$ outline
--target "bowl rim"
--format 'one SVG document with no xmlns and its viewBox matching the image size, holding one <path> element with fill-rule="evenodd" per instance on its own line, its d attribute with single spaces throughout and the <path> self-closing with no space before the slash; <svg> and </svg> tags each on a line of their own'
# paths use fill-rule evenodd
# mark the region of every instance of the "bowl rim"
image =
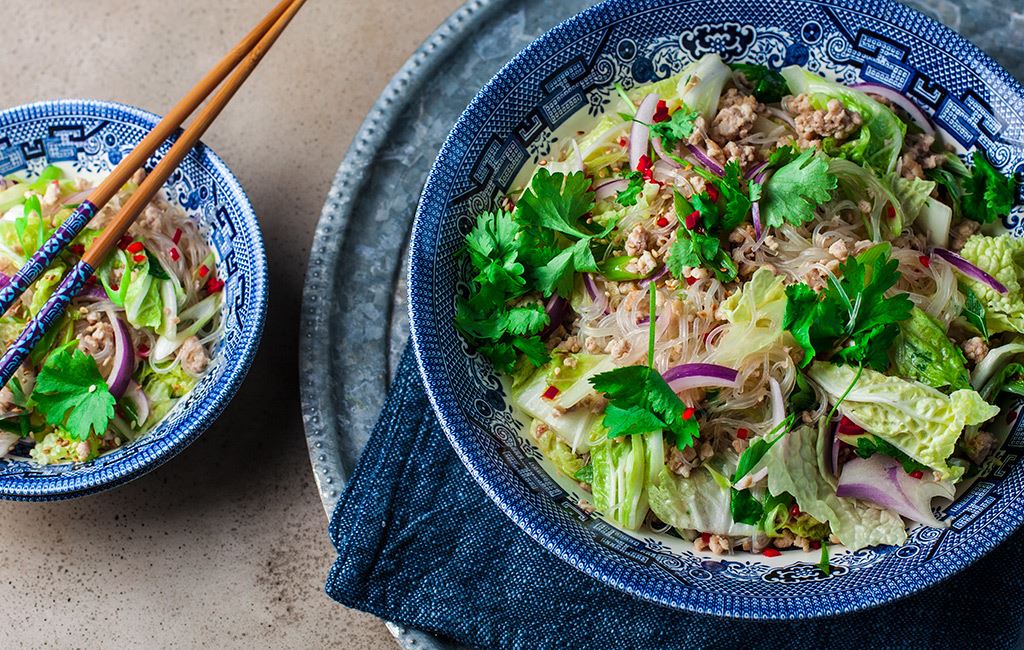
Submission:
<svg viewBox="0 0 1024 650">
<path fill-rule="evenodd" d="M 527 499 L 513 507 L 502 487 L 514 485 L 486 455 L 480 454 L 484 464 L 475 463 L 471 457 L 482 450 L 469 448 L 473 438 L 462 439 L 455 427 L 470 428 L 457 409 L 445 405 L 445 399 L 453 397 L 448 383 L 434 380 L 445 375 L 434 359 L 446 352 L 440 349 L 429 309 L 417 310 L 416 288 L 428 280 L 432 285 L 434 258 L 424 253 L 428 204 L 436 203 L 437 220 L 443 222 L 447 202 L 433 197 L 442 191 L 450 176 L 446 173 L 459 158 L 460 136 L 475 113 L 480 112 L 486 96 L 503 90 L 518 65 L 527 63 L 541 48 L 558 42 L 563 48 L 575 40 L 570 30 L 585 27 L 592 18 L 628 4 L 631 0 L 604 0 L 553 27 L 531 42 L 503 67 L 481 88 L 453 126 L 433 164 L 422 193 L 411 234 L 408 273 L 409 312 L 411 336 L 418 367 L 429 400 L 445 434 L 463 465 L 497 507 L 531 538 L 572 567 L 610 586 L 647 601 L 679 610 L 730 618 L 754 620 L 803 620 L 855 612 L 893 602 L 933 586 L 969 566 L 998 546 L 1024 523 L 1024 499 L 1012 500 L 995 521 L 1003 525 L 936 567 L 931 563 L 920 565 L 913 572 L 888 581 L 848 591 L 848 598 L 840 600 L 825 594 L 791 596 L 784 599 L 758 598 L 752 608 L 748 596 L 735 596 L 721 592 L 701 592 L 687 585 L 679 590 L 691 598 L 662 596 L 648 581 L 613 576 L 613 566 L 598 558 L 575 559 L 563 546 L 562 526 L 542 513 Z M 894 0 L 874 0 L 872 8 L 886 13 L 888 23 L 903 27 L 910 18 L 928 23 L 946 43 L 956 43 L 973 55 L 972 64 L 984 68 L 991 76 L 990 81 L 1002 84 L 999 90 L 1024 102 L 1024 85 L 970 40 L 935 19 Z M 850 9 L 877 20 L 879 15 L 855 0 L 801 0 Z M 650 10 L 685 4 L 673 0 L 641 0 Z"/>
<path fill-rule="evenodd" d="M 0 499 L 15 501 L 52 501 L 79 497 L 120 486 L 153 470 L 180 453 L 214 423 L 237 392 L 253 362 L 261 340 L 266 317 L 269 287 L 268 268 L 264 239 L 255 210 L 241 183 L 220 156 L 201 140 L 187 155 L 196 157 L 215 175 L 221 175 L 224 182 L 215 184 L 230 194 L 239 206 L 240 221 L 251 229 L 252 243 L 251 252 L 253 264 L 245 300 L 256 305 L 255 318 L 243 323 L 237 355 L 225 361 L 222 380 L 215 384 L 218 398 L 202 402 L 205 406 L 195 417 L 180 421 L 180 425 L 162 434 L 167 444 L 155 445 L 143 455 L 132 457 L 92 471 L 81 471 L 70 478 L 57 474 L 34 481 L 30 484 L 0 485 Z M 117 101 L 83 98 L 62 98 L 53 100 L 42 100 L 13 106 L 0 110 L 0 121 L 3 127 L 20 122 L 79 115 L 88 116 L 105 111 L 126 114 L 138 120 L 142 129 L 152 130 L 161 119 L 160 115 L 133 105 Z M 81 468 L 84 464 L 68 464 L 68 466 Z M 45 114 L 30 115 L 34 111 Z"/>
</svg>

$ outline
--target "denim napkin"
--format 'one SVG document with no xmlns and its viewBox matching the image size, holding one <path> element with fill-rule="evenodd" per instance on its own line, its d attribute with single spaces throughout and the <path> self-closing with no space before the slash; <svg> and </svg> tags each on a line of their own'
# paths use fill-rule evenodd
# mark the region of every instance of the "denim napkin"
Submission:
<svg viewBox="0 0 1024 650">
<path fill-rule="evenodd" d="M 750 622 L 684 613 L 648 603 L 605 586 L 555 557 L 517 528 L 485 495 L 456 457 L 430 407 L 411 349 L 406 350 L 379 421 L 328 528 L 338 554 L 325 586 L 328 594 L 342 604 L 467 645 L 491 648 L 772 648 L 987 648 L 1024 647 L 1024 533 L 1019 532 L 968 570 L 912 597 L 864 612 L 814 621 L 792 622 Z"/>
</svg>

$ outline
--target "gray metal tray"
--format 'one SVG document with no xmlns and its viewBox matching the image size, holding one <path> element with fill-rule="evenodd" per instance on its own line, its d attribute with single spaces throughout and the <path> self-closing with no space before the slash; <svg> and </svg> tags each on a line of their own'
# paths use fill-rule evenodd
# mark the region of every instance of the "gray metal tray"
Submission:
<svg viewBox="0 0 1024 650">
<path fill-rule="evenodd" d="M 595 3 L 587 0 L 470 0 L 425 41 L 389 83 L 363 123 L 337 173 L 320 218 L 310 255 L 303 305 L 300 348 L 300 367 L 303 416 L 313 471 L 327 515 L 332 512 L 381 409 L 391 377 L 408 336 L 405 251 L 419 195 L 437 151 L 462 110 L 497 70 L 532 40 L 556 24 Z M 1024 0 L 913 0 L 907 3 L 947 24 L 973 40 L 1021 79 L 1024 60 L 1017 32 L 1024 24 L 1020 17 Z M 387 623 L 402 648 L 423 650 L 452 647 L 429 634 Z"/>
</svg>

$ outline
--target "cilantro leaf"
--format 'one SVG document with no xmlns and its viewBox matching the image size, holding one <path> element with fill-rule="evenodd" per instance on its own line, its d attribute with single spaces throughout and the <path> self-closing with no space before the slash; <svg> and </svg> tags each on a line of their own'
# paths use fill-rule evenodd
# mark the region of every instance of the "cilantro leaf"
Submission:
<svg viewBox="0 0 1024 650">
<path fill-rule="evenodd" d="M 750 489 L 737 490 L 736 488 L 730 488 L 730 513 L 733 521 L 751 525 L 758 525 L 764 514 L 764 508 L 762 502 L 754 496 Z"/>
<path fill-rule="evenodd" d="M 973 168 L 962 199 L 962 212 L 964 217 L 983 223 L 992 223 L 1008 215 L 1016 199 L 1017 185 L 1015 178 L 1001 173 L 988 161 L 982 152 L 976 150 L 973 154 Z"/>
<path fill-rule="evenodd" d="M 77 349 L 64 346 L 53 351 L 46 359 L 38 375 L 32 396 L 37 411 L 43 415 L 48 423 L 65 429 L 73 440 L 84 441 L 93 433 L 100 436 L 105 432 L 109 421 L 114 415 L 114 406 L 116 401 L 92 357 Z"/>
<path fill-rule="evenodd" d="M 930 472 L 930 468 L 913 459 L 902 451 L 886 441 L 876 436 L 868 434 L 857 437 L 854 452 L 860 457 L 865 459 L 877 453 L 890 457 L 900 462 L 905 472 L 910 473 L 915 471 Z"/>
<path fill-rule="evenodd" d="M 791 92 L 785 79 L 778 71 L 772 70 L 762 65 L 754 64 L 734 63 L 729 66 L 744 76 L 751 87 L 755 97 L 759 102 L 768 103 L 778 102 Z"/>
<path fill-rule="evenodd" d="M 746 218 L 750 211 L 753 200 L 758 200 L 761 192 L 761 185 L 754 183 L 750 183 L 750 195 L 742 189 L 745 182 L 743 173 L 738 163 L 734 160 L 727 163 L 724 168 L 724 174 L 718 186 L 725 201 L 725 209 L 721 218 L 721 229 L 731 231 L 741 224 Z"/>
<path fill-rule="evenodd" d="M 808 149 L 797 157 L 780 168 L 764 183 L 761 205 L 761 217 L 767 227 L 777 227 L 785 221 L 796 226 L 815 219 L 814 211 L 817 206 L 831 199 L 832 192 L 837 186 L 837 178 L 828 171 L 828 165 L 824 158 L 816 155 L 813 149 Z"/>
<path fill-rule="evenodd" d="M 977 329 L 986 342 L 989 338 L 989 333 L 986 322 L 986 310 L 985 306 L 980 300 L 972 289 L 968 287 L 965 292 L 965 303 L 961 313 L 967 322 Z"/>
<path fill-rule="evenodd" d="M 628 181 L 627 188 L 617 193 L 615 201 L 625 207 L 635 206 L 639 195 L 643 190 L 645 182 L 642 174 L 637 171 L 631 171 L 625 177 Z"/>
<path fill-rule="evenodd" d="M 684 105 L 672 113 L 668 120 L 651 124 L 649 128 L 651 136 L 661 138 L 663 148 L 668 151 L 674 150 L 679 141 L 688 139 L 695 129 L 695 121 L 700 114 L 695 111 L 691 111 Z"/>
<path fill-rule="evenodd" d="M 510 213 L 502 212 L 479 214 L 476 224 L 467 236 L 464 249 L 477 272 L 471 283 L 469 295 L 456 301 L 455 326 L 492 364 L 500 372 L 510 372 L 517 360 L 517 353 L 521 352 L 537 367 L 549 360 L 547 350 L 537 335 L 550 321 L 540 304 L 509 306 L 521 299 L 529 290 L 525 275 L 526 269 L 519 259 L 523 232 Z"/>
<path fill-rule="evenodd" d="M 589 190 L 591 182 L 581 171 L 570 174 L 552 173 L 541 166 L 537 171 L 516 206 L 514 218 L 518 223 L 539 228 L 544 228 L 565 234 L 575 238 L 584 238 L 592 235 L 580 221 L 581 217 L 590 211 L 594 203 L 594 193 Z"/>
<path fill-rule="evenodd" d="M 608 436 L 612 438 L 617 437 L 645 433 L 664 429 L 666 425 L 658 416 L 651 411 L 641 406 L 633 406 L 626 408 L 619 407 L 614 403 L 610 403 L 606 408 L 603 423 L 609 430 Z"/>
<path fill-rule="evenodd" d="M 718 206 L 713 202 L 707 192 L 695 195 L 689 201 L 676 190 L 674 200 L 677 217 L 681 225 L 676 231 L 676 240 L 670 249 L 666 264 L 669 270 L 676 279 L 684 281 L 683 267 L 704 266 L 711 270 L 720 281 L 727 282 L 732 281 L 737 276 L 737 269 L 727 250 L 723 249 L 719 237 L 700 230 L 685 227 L 687 216 L 696 209 L 700 213 L 702 222 L 710 228 L 709 222 L 718 223 Z"/>
<path fill-rule="evenodd" d="M 836 361 L 867 366 L 883 372 L 889 365 L 889 351 L 898 333 L 897 323 L 909 318 L 913 304 L 904 292 L 887 298 L 884 294 L 899 281 L 898 261 L 890 258 L 891 246 L 883 243 L 847 260 L 839 267 L 841 278 L 830 276 L 827 286 L 819 295 L 803 283 L 786 287 L 787 303 L 782 326 L 789 331 L 804 351 L 801 367 L 806 367 L 814 357 L 834 357 Z"/>
</svg>

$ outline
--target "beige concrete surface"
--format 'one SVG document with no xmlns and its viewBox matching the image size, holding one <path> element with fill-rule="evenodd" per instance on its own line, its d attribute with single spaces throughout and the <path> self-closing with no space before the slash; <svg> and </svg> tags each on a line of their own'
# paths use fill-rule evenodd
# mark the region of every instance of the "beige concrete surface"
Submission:
<svg viewBox="0 0 1024 650">
<path fill-rule="evenodd" d="M 323 647 L 372 649 L 395 647 L 380 620 L 336 606 L 323 593 L 323 579 L 333 555 L 325 533 L 326 522 L 309 470 L 297 395 L 297 327 L 307 252 L 328 185 L 359 123 L 386 82 L 418 44 L 460 4 L 460 0 L 311 0 L 205 138 L 241 179 L 261 219 L 267 244 L 272 281 L 268 322 L 262 348 L 245 385 L 219 421 L 185 452 L 148 476 L 113 491 L 76 500 L 50 504 L 0 503 L 0 598 L 9 619 L 0 633 L 1 648 Z M 128 102 L 159 113 L 176 101 L 276 0 L 39 0 L 3 8 L 4 39 L 0 49 L 0 106 L 61 97 L 91 97 Z"/>
</svg>

